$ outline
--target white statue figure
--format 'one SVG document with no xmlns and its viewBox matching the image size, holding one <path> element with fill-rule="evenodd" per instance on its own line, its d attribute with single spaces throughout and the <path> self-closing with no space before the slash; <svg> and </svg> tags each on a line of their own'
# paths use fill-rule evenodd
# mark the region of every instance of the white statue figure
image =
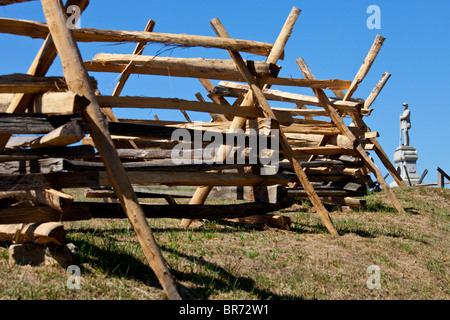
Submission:
<svg viewBox="0 0 450 320">
<path fill-rule="evenodd" d="M 409 146 L 409 134 L 408 132 L 411 127 L 411 123 L 410 118 L 411 111 L 408 109 L 408 105 L 407 103 L 403 103 L 404 110 L 403 114 L 400 117 L 400 128 L 403 133 L 403 136 L 404 142 L 403 146 Z M 400 138 L 400 146 L 402 146 L 401 141 L 401 135 Z"/>
</svg>

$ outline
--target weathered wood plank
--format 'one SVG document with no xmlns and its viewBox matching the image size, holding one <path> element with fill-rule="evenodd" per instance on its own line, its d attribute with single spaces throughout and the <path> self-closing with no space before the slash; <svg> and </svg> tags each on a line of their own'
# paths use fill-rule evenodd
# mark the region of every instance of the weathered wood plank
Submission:
<svg viewBox="0 0 450 320">
<path fill-rule="evenodd" d="M 347 91 L 344 100 L 348 100 L 353 94 L 356 90 L 369 71 L 379 52 L 385 39 L 385 38 L 380 35 L 377 35 L 375 40 L 364 61 Z"/>
<path fill-rule="evenodd" d="M 289 102 L 297 104 L 313 106 L 321 106 L 320 102 L 317 97 L 271 89 L 263 89 L 263 92 L 267 100 Z M 249 89 L 248 85 L 243 84 L 224 81 L 221 81 L 215 89 L 216 94 L 222 93 L 226 95 L 232 96 L 236 96 L 236 94 L 241 94 L 248 91 Z M 345 112 L 349 112 L 356 113 L 360 112 L 360 110 L 363 104 L 361 101 L 345 101 L 338 99 L 330 99 L 334 107 L 339 110 Z M 221 88 L 229 89 L 229 91 L 219 89 Z M 277 108 L 272 108 L 275 110 Z"/>
<path fill-rule="evenodd" d="M 59 77 L 41 77 L 33 76 L 25 74 L 12 74 L 10 75 L 4 75 L 0 76 L 0 93 L 28 93 L 26 94 L 42 93 L 50 91 L 57 91 L 55 92 L 66 91 L 68 88 L 67 84 L 63 78 Z M 97 82 L 92 77 L 90 80 L 95 87 Z"/>
<path fill-rule="evenodd" d="M 71 121 L 81 121 L 81 118 L 77 115 L 57 116 L 38 114 L 18 114 L 0 113 L 0 134 L 38 134 L 47 133 Z"/>
<path fill-rule="evenodd" d="M 135 97 L 122 97 L 100 96 L 99 95 L 98 100 L 101 106 L 115 108 L 142 108 L 165 109 L 173 109 L 212 113 L 233 116 L 249 118 L 266 117 L 260 109 L 251 107 L 236 107 L 201 101 L 194 101 L 172 98 Z M 287 109 L 280 109 L 275 111 L 275 113 L 279 118 L 282 124 L 290 124 L 294 122 L 291 115 L 291 110 Z"/>
<path fill-rule="evenodd" d="M 85 137 L 86 131 L 78 121 L 71 121 L 41 137 L 33 141 L 30 145 L 31 148 L 54 147 L 61 147 L 69 145 L 78 142 Z"/>
<path fill-rule="evenodd" d="M 201 74 L 197 78 L 214 79 L 221 76 L 241 78 L 239 72 L 231 60 L 208 59 L 198 58 L 181 58 L 137 55 L 116 54 L 98 53 L 91 61 L 104 64 L 112 64 L 132 66 L 143 66 L 150 69 L 159 74 L 171 76 L 182 76 L 195 77 L 195 74 Z M 264 62 L 248 61 L 246 63 L 252 73 L 257 76 L 277 77 L 281 67 Z"/>
<path fill-rule="evenodd" d="M 255 202 L 242 204 L 226 205 L 160 205 L 140 204 L 147 218 L 204 219 L 216 220 L 217 219 L 243 217 L 274 212 L 288 207 L 294 204 L 290 199 L 276 204 L 260 203 Z M 75 202 L 69 210 L 62 215 L 58 212 L 48 207 L 40 206 L 28 208 L 14 207 L 0 208 L 0 224 L 22 223 L 60 221 L 69 221 L 88 220 L 92 218 L 104 218 L 123 219 L 127 217 L 119 204 L 86 202 L 79 203 Z"/>
<path fill-rule="evenodd" d="M 23 223 L 17 224 L 8 224 L 0 225 L 0 242 L 8 242 L 21 243 L 32 242 L 40 244 L 51 244 L 62 245 L 65 240 L 65 232 L 63 224 L 59 222 L 47 222 L 43 223 L 29 223 L 23 226 Z"/>
<path fill-rule="evenodd" d="M 178 34 L 132 31 L 107 30 L 90 28 L 76 28 L 72 30 L 74 38 L 78 42 L 142 42 L 171 44 L 177 46 L 216 48 L 228 50 L 235 50 L 260 55 L 267 56 L 273 46 L 272 44 L 254 41 L 238 39 L 218 39 L 215 37 L 195 35 Z M 34 21 L 0 18 L 0 32 L 35 38 L 45 39 L 49 32 L 47 24 Z"/>
<path fill-rule="evenodd" d="M 327 203 L 338 204 L 352 207 L 353 208 L 361 208 L 365 206 L 366 204 L 366 200 L 362 199 L 358 199 L 350 197 L 323 197 L 322 200 L 323 201 Z"/>
<path fill-rule="evenodd" d="M 180 186 L 200 186 L 204 185 L 221 186 L 247 186 L 263 184 L 272 185 L 278 184 L 285 185 L 291 180 L 281 175 L 261 176 L 250 173 L 237 173 L 175 172 L 128 171 L 128 176 L 131 183 L 138 185 L 157 185 Z M 58 172 L 46 174 L 35 173 L 27 174 L 0 174 L 0 191 L 8 191 L 34 189 L 46 189 L 81 188 L 88 187 L 95 188 L 113 185 L 111 184 L 106 173 L 101 171 L 100 172 L 86 171 L 82 175 L 76 172 Z"/>
<path fill-rule="evenodd" d="M 84 195 L 87 198 L 117 198 L 116 194 L 111 190 L 98 190 L 86 189 Z M 163 198 L 168 195 L 172 196 L 174 198 L 190 198 L 192 197 L 187 195 L 171 194 L 160 193 L 140 192 L 136 192 L 137 197 L 140 198 Z"/>
<path fill-rule="evenodd" d="M 72 92 L 51 92 L 38 95 L 34 97 L 33 109 L 32 109 L 34 113 L 38 113 L 52 115 L 69 115 L 77 113 L 82 110 L 88 105 L 89 105 L 90 101 L 84 97 Z"/>
<path fill-rule="evenodd" d="M 233 81 L 244 81 L 243 77 L 233 73 L 223 73 L 217 72 L 203 73 L 194 69 L 192 71 L 186 72 L 175 71 L 173 74 L 166 69 L 160 68 L 156 69 L 145 66 L 131 66 L 131 73 L 135 74 L 168 76 L 196 78 L 207 77 L 210 79 Z M 271 85 L 298 87 L 306 87 L 326 89 L 348 89 L 352 81 L 337 79 L 312 80 L 277 77 L 278 78 L 269 77 L 266 82 Z M 110 63 L 104 63 L 92 61 L 87 61 L 84 63 L 87 70 L 91 72 L 106 72 L 119 73 L 123 72 L 127 65 L 121 65 Z"/>
<path fill-rule="evenodd" d="M 73 147 L 54 147 L 50 148 L 28 149 L 18 150 L 14 149 L 10 149 L 0 150 L 0 162 L 13 161 L 26 161 L 42 159 L 49 158 L 55 158 L 76 159 L 89 159 L 94 157 L 96 153 L 93 147 L 89 146 L 77 146 Z"/>
<path fill-rule="evenodd" d="M 315 189 L 315 191 L 319 197 L 348 197 L 363 196 L 367 193 L 364 191 L 351 191 L 343 190 L 331 189 L 327 190 L 323 189 Z M 299 198 L 308 198 L 308 195 L 305 190 L 299 189 L 288 189 L 288 194 L 290 197 Z"/>
<path fill-rule="evenodd" d="M 390 73 L 386 72 L 382 75 L 382 76 L 379 81 L 370 94 L 366 100 L 365 99 L 363 110 L 368 110 L 380 93 L 389 79 L 391 75 Z"/>
</svg>

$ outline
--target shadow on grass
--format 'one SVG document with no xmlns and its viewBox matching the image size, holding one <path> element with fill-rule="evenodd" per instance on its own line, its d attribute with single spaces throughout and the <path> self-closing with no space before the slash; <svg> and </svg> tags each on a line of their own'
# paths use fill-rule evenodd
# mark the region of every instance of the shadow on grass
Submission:
<svg viewBox="0 0 450 320">
<path fill-rule="evenodd" d="M 147 264 L 140 261 L 129 254 L 118 251 L 100 247 L 86 240 L 69 240 L 77 247 L 78 264 L 88 263 L 91 267 L 104 273 L 111 277 L 125 278 L 137 280 L 145 283 L 151 286 L 160 287 L 158 280 Z M 89 272 L 88 270 L 84 270 L 85 272 Z"/>
<path fill-rule="evenodd" d="M 429 243 L 424 237 L 418 236 L 412 233 L 400 230 L 386 230 L 378 228 L 366 228 L 353 222 L 349 222 L 345 220 L 338 220 L 333 222 L 335 227 L 337 230 L 339 235 L 342 236 L 346 234 L 355 234 L 361 237 L 366 238 L 374 239 L 378 237 L 383 236 L 401 239 L 407 239 L 419 242 L 425 244 Z M 314 224 L 303 223 L 298 221 L 293 223 L 293 227 L 291 229 L 292 232 L 303 234 L 330 234 L 326 227 L 320 223 Z"/>
<path fill-rule="evenodd" d="M 198 299 L 203 300 L 208 298 L 214 291 L 225 292 L 232 292 L 236 290 L 241 290 L 251 293 L 261 300 L 303 300 L 303 297 L 299 296 L 285 295 L 279 295 L 272 292 L 270 290 L 260 289 L 256 287 L 257 283 L 253 279 L 234 275 L 219 265 L 207 261 L 202 257 L 196 257 L 186 254 L 165 246 L 161 246 L 162 250 L 186 259 L 190 261 L 194 261 L 199 265 L 212 272 L 213 276 L 182 272 L 176 270 L 172 270 L 175 278 L 184 281 L 189 281 L 204 287 L 198 288 L 184 288 L 185 299 Z"/>
<path fill-rule="evenodd" d="M 218 265 L 207 261 L 201 257 L 192 256 L 187 254 L 165 246 L 160 246 L 161 250 L 196 263 L 212 274 L 208 275 L 191 272 L 185 272 L 174 269 L 170 271 L 177 281 L 186 281 L 194 283 L 195 287 L 187 287 L 178 283 L 179 289 L 184 299 L 191 300 L 204 300 L 216 292 L 221 292 L 225 293 L 240 290 L 251 293 L 261 300 L 273 299 L 280 300 L 299 300 L 304 298 L 297 296 L 283 296 L 275 294 L 268 290 L 256 288 L 256 283 L 253 279 L 234 275 Z M 112 277 L 125 278 L 140 281 L 151 287 L 162 288 L 156 276 L 150 267 L 146 264 L 127 253 L 100 247 L 86 240 L 72 239 L 71 242 L 78 248 L 79 264 L 86 263 L 93 268 Z M 82 271 L 89 272 L 87 269 Z"/>
</svg>

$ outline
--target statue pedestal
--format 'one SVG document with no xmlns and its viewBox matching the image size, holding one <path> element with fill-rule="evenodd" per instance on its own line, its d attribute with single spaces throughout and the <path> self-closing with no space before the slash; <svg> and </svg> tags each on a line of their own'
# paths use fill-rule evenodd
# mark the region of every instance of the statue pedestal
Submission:
<svg viewBox="0 0 450 320">
<path fill-rule="evenodd" d="M 411 185 L 415 185 L 419 183 L 420 178 L 417 172 L 417 167 L 416 163 L 418 159 L 418 155 L 417 151 L 414 147 L 410 146 L 402 146 L 395 149 L 394 159 L 394 163 L 397 171 L 400 175 L 407 185 L 409 185 L 409 180 L 411 183 Z M 390 184 L 392 188 L 398 186 L 395 181 Z"/>
</svg>

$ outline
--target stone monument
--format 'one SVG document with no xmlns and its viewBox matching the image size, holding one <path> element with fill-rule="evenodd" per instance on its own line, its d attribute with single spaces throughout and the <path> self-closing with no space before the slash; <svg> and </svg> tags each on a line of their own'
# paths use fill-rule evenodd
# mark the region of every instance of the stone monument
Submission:
<svg viewBox="0 0 450 320">
<path fill-rule="evenodd" d="M 394 163 L 397 171 L 400 175 L 407 185 L 415 185 L 419 183 L 420 178 L 417 172 L 417 167 L 416 163 L 418 159 L 418 155 L 417 151 L 414 147 L 410 145 L 409 131 L 411 127 L 411 112 L 408 108 L 408 103 L 403 103 L 404 112 L 400 117 L 400 140 L 399 147 L 395 150 L 394 157 Z M 391 185 L 391 187 L 397 186 L 395 180 Z M 402 135 L 403 137 L 403 144 L 402 141 Z"/>
</svg>

